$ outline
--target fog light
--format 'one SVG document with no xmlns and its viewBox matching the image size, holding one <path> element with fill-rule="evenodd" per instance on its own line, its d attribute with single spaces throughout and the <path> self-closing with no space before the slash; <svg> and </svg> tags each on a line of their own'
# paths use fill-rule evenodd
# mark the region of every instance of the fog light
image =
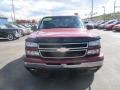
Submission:
<svg viewBox="0 0 120 90">
<path fill-rule="evenodd" d="M 99 54 L 100 50 L 99 49 L 95 49 L 93 50 L 88 50 L 87 55 L 92 55 Z"/>
<path fill-rule="evenodd" d="M 37 51 L 26 51 L 26 54 L 29 55 L 35 56 L 39 56 L 39 52 Z"/>
</svg>

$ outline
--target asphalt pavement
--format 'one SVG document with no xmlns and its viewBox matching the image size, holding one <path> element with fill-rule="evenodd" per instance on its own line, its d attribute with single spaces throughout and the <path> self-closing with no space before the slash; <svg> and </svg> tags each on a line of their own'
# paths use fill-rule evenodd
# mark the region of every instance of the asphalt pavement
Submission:
<svg viewBox="0 0 120 90">
<path fill-rule="evenodd" d="M 60 72 L 54 73 L 51 75 L 45 78 L 44 79 L 42 75 L 36 76 L 37 77 L 31 75 L 24 67 L 23 62 L 25 52 L 24 49 L 24 41 L 27 36 L 20 38 L 19 40 L 11 41 L 3 40 L 5 39 L 0 40 L 0 90 L 120 90 L 120 32 L 116 32 L 99 30 L 93 30 L 91 31 L 98 34 L 101 36 L 102 50 L 105 56 L 104 64 L 103 66 L 97 73 L 93 74 L 88 74 L 88 75 L 73 73 L 71 74 L 67 72 Z"/>
</svg>

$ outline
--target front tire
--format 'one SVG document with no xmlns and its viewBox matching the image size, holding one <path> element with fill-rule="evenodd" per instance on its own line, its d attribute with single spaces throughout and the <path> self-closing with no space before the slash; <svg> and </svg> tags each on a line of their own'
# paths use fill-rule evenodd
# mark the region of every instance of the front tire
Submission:
<svg viewBox="0 0 120 90">
<path fill-rule="evenodd" d="M 50 73 L 43 70 L 30 68 L 26 67 L 25 67 L 32 75 L 36 77 L 47 78 L 50 76 Z"/>
<path fill-rule="evenodd" d="M 33 69 L 25 67 L 33 76 L 37 76 L 38 75 L 38 71 L 35 69 Z"/>
</svg>

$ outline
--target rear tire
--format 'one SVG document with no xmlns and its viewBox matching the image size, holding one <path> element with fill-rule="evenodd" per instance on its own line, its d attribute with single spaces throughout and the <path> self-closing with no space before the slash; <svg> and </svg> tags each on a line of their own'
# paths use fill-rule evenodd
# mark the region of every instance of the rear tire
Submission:
<svg viewBox="0 0 120 90">
<path fill-rule="evenodd" d="M 95 73 L 102 67 L 100 66 L 98 67 L 96 67 L 98 68 L 93 71 Z"/>
<path fill-rule="evenodd" d="M 95 74 L 101 67 L 102 66 L 98 66 L 98 67 L 95 68 L 97 69 L 89 70 L 90 69 L 86 70 L 88 69 L 82 71 L 81 69 L 81 71 L 77 70 L 76 72 L 79 74 L 84 75 L 91 74 Z"/>
<path fill-rule="evenodd" d="M 14 40 L 14 35 L 12 34 L 8 34 L 7 37 L 8 40 L 10 41 Z"/>
</svg>

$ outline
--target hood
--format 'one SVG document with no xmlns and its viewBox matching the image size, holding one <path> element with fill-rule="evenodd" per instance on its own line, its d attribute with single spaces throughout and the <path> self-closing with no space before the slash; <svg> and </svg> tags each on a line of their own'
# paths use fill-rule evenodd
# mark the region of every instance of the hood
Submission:
<svg viewBox="0 0 120 90">
<path fill-rule="evenodd" d="M 29 38 L 33 38 L 44 37 L 95 37 L 96 35 L 85 29 L 77 28 L 55 28 L 53 29 L 42 29 L 39 31 L 37 31 L 33 33 L 29 36 Z"/>
</svg>

